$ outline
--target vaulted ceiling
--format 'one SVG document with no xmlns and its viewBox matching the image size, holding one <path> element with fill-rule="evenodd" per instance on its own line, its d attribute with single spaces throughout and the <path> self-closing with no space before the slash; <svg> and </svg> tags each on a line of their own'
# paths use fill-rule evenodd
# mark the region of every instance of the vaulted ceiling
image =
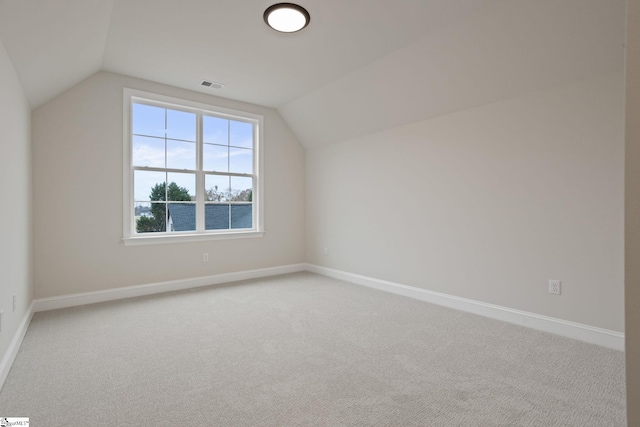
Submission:
<svg viewBox="0 0 640 427">
<path fill-rule="evenodd" d="M 105 70 L 201 92 L 277 108 L 304 145 L 308 147 L 337 142 L 349 138 L 609 72 L 623 70 L 625 0 L 302 0 L 298 2 L 311 13 L 311 24 L 300 33 L 282 34 L 269 29 L 263 22 L 262 12 L 275 1 L 251 0 L 0 0 L 0 37 L 16 69 L 32 107 L 39 106 L 98 71 Z M 203 78 L 225 84 L 223 89 L 215 90 L 199 86 Z"/>
</svg>

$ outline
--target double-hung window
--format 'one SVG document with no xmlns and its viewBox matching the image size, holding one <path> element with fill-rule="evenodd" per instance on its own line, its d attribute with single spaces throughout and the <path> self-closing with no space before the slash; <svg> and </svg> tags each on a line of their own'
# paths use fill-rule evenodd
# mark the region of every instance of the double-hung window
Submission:
<svg viewBox="0 0 640 427">
<path fill-rule="evenodd" d="M 260 156 L 262 116 L 126 89 L 124 95 L 125 148 L 124 153 L 124 240 L 126 244 L 184 241 L 217 238 L 251 237 L 262 235 Z"/>
</svg>

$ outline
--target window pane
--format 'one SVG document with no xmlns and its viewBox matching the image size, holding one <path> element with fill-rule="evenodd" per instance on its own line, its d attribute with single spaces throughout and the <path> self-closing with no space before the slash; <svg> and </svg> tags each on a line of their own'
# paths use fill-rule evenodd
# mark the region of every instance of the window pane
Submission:
<svg viewBox="0 0 640 427">
<path fill-rule="evenodd" d="M 230 205 L 227 203 L 206 203 L 205 206 L 205 229 L 208 230 L 229 229 Z"/>
<path fill-rule="evenodd" d="M 160 138 L 137 136 L 133 136 L 132 159 L 132 163 L 134 166 L 165 167 L 165 140 Z"/>
<path fill-rule="evenodd" d="M 180 111 L 168 109 L 167 112 L 167 137 L 169 138 L 196 142 L 196 114 Z"/>
<path fill-rule="evenodd" d="M 163 108 L 134 103 L 132 107 L 132 130 L 133 134 L 143 135 L 148 136 L 165 137 L 165 109 Z"/>
<path fill-rule="evenodd" d="M 164 200 L 166 173 L 162 172 L 144 171 L 135 170 L 134 173 L 134 200 L 137 201 Z"/>
<path fill-rule="evenodd" d="M 237 201 L 250 202 L 252 201 L 253 185 L 253 179 L 249 177 L 231 177 L 231 201 Z"/>
<path fill-rule="evenodd" d="M 244 203 L 240 204 L 231 204 L 231 229 L 237 229 L 252 228 L 252 209 L 253 205 L 250 203 Z"/>
<path fill-rule="evenodd" d="M 178 232 L 183 231 L 196 231 L 196 205 L 193 203 L 168 203 L 169 219 L 169 230 Z"/>
<path fill-rule="evenodd" d="M 203 116 L 203 141 L 206 143 L 225 145 L 229 145 L 229 140 L 228 136 L 229 132 L 229 120 L 210 116 Z"/>
<path fill-rule="evenodd" d="M 178 141 L 174 140 L 167 140 L 167 168 L 196 170 L 196 144 L 191 142 Z"/>
<path fill-rule="evenodd" d="M 156 202 L 154 203 L 150 203 L 150 213 L 147 215 L 136 217 L 136 231 L 139 233 L 162 232 L 166 232 L 166 203 L 162 202 Z"/>
<path fill-rule="evenodd" d="M 229 171 L 236 173 L 242 173 L 253 174 L 253 151 L 249 149 L 239 148 L 230 148 L 229 161 Z"/>
<path fill-rule="evenodd" d="M 206 175 L 205 178 L 205 201 L 211 201 L 216 202 L 229 201 L 230 183 L 230 176 Z"/>
<path fill-rule="evenodd" d="M 136 219 L 140 218 L 141 217 L 150 217 L 152 216 L 151 211 L 151 203 L 147 202 L 136 202 L 135 204 L 134 211 L 134 215 Z"/>
<path fill-rule="evenodd" d="M 167 173 L 167 182 L 169 182 L 167 190 L 168 201 L 196 201 L 196 178 L 195 174 L 189 173 Z"/>
<path fill-rule="evenodd" d="M 226 146 L 204 144 L 203 149 L 203 167 L 205 171 L 229 172 L 229 156 L 228 151 L 230 149 Z"/>
<path fill-rule="evenodd" d="M 125 203 L 124 208 L 132 218 L 124 223 L 125 232 L 166 234 L 177 233 L 201 233 L 207 230 L 230 231 L 234 229 L 254 229 L 253 216 L 256 212 L 253 201 L 258 178 L 255 174 L 259 142 L 256 138 L 257 122 L 239 112 L 235 115 L 212 107 L 210 111 L 202 110 L 191 104 L 182 105 L 177 99 L 174 104 L 166 104 L 163 99 L 150 96 L 148 100 L 133 92 L 131 96 L 130 138 L 124 141 L 131 154 L 130 170 L 125 176 L 125 181 L 131 180 L 131 201 Z M 129 229 L 132 222 L 134 231 Z"/>
<path fill-rule="evenodd" d="M 237 121 L 230 121 L 230 140 L 229 145 L 237 147 L 253 148 L 253 125 L 249 123 Z"/>
</svg>

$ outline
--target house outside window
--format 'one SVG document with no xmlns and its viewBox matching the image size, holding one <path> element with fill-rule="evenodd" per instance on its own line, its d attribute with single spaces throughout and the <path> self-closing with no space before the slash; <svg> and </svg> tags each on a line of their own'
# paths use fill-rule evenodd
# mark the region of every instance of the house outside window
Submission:
<svg viewBox="0 0 640 427">
<path fill-rule="evenodd" d="M 124 212 L 124 244 L 141 244 L 223 238 L 256 237 L 263 234 L 262 223 L 261 137 L 263 120 L 261 116 L 133 90 L 124 89 Z"/>
</svg>

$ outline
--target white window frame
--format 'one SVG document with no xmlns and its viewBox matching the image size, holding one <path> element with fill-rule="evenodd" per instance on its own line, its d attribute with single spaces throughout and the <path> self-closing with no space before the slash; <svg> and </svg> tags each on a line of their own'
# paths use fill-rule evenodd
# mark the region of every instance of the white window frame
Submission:
<svg viewBox="0 0 640 427">
<path fill-rule="evenodd" d="M 264 220 L 263 201 L 264 197 L 263 172 L 263 116 L 245 112 L 142 91 L 124 87 L 123 95 L 123 239 L 125 245 L 137 245 L 190 242 L 209 240 L 263 237 L 264 233 Z M 253 210 L 253 229 L 245 229 L 205 230 L 190 232 L 137 233 L 135 227 L 133 180 L 134 169 L 132 163 L 132 105 L 136 100 L 172 109 L 195 111 L 235 120 L 248 121 L 254 123 L 254 145 L 253 150 L 254 188 L 252 196 Z M 201 214 L 196 216 L 199 224 L 203 224 L 204 200 L 204 171 L 202 171 L 202 158 L 198 154 L 196 179 L 199 181 L 196 187 L 202 189 L 202 194 L 198 194 L 197 209 Z M 198 153 L 203 152 L 200 146 Z M 202 145 L 202 141 L 198 141 L 198 145 Z"/>
</svg>

